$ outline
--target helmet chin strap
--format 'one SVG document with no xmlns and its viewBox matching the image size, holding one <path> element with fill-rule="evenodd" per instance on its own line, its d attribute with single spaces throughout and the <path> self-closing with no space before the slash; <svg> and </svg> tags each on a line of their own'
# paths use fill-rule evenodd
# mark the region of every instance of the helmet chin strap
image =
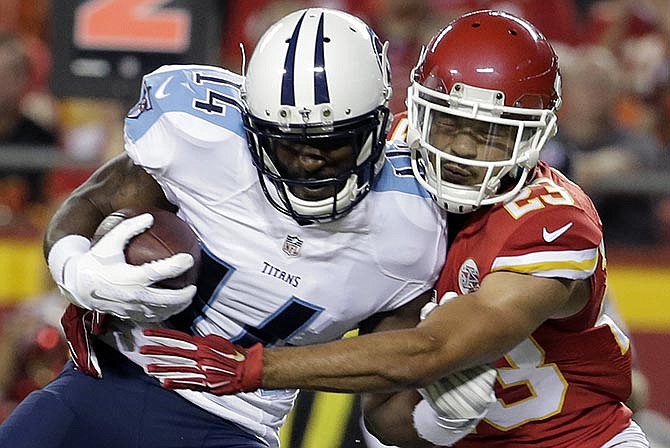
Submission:
<svg viewBox="0 0 670 448">
<path fill-rule="evenodd" d="M 373 141 L 372 143 L 373 132 L 371 131 L 365 139 L 360 148 L 359 154 L 358 154 L 356 162 L 356 166 L 359 166 L 368 158 L 372 151 Z"/>
<path fill-rule="evenodd" d="M 293 194 L 288 187 L 282 185 L 285 191 L 287 199 L 292 209 L 296 212 L 302 215 L 315 216 L 328 213 L 333 210 L 333 197 L 331 196 L 325 199 L 316 201 L 311 201 L 302 199 Z M 337 194 L 335 198 L 335 214 L 357 198 L 362 189 L 357 188 L 358 175 L 351 175 L 347 181 Z"/>
<path fill-rule="evenodd" d="M 485 194 L 486 196 L 495 194 L 499 189 L 501 185 L 501 181 L 500 178 L 495 177 L 490 180 L 487 185 Z"/>
<path fill-rule="evenodd" d="M 524 164 L 525 167 L 529 169 L 533 169 L 537 164 L 539 159 L 539 150 L 535 150 L 533 151 L 529 151 L 528 154 L 528 158 Z"/>
</svg>

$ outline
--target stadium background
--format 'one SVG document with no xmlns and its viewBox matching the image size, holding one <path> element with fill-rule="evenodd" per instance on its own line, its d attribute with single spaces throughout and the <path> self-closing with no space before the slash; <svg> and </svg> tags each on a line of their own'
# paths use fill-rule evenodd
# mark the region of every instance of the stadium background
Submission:
<svg viewBox="0 0 670 448">
<path fill-rule="evenodd" d="M 6 177 L 0 180 L 0 270 L 0 326 L 6 334 L 16 309 L 28 304 L 37 304 L 53 291 L 40 250 L 43 227 L 57 204 L 96 167 L 120 150 L 122 143 L 122 116 L 135 99 L 140 75 L 163 63 L 214 63 L 239 72 L 243 63 L 238 43 L 243 42 L 248 55 L 257 37 L 272 21 L 287 12 L 310 4 L 339 7 L 365 17 L 383 38 L 391 41 L 395 92 L 394 113 L 402 110 L 407 77 L 421 42 L 454 15 L 471 8 L 499 6 L 528 17 L 551 39 L 571 45 L 607 38 L 611 33 L 636 38 L 659 37 L 663 46 L 658 65 L 667 69 L 670 64 L 669 13 L 664 0 L 635 2 L 618 0 L 600 1 L 540 0 L 492 1 L 462 0 L 312 1 L 248 0 L 231 2 L 211 0 L 136 1 L 132 0 L 0 0 L 0 28 L 15 32 L 25 40 L 33 66 L 30 91 L 25 94 L 23 108 L 59 135 L 57 148 L 18 148 L 0 143 L 0 169 L 20 172 L 28 167 L 46 172 L 42 196 L 36 200 L 27 197 L 24 185 Z M 653 237 L 642 241 L 634 235 L 608 242 L 609 291 L 632 337 L 636 362 L 649 381 L 649 408 L 670 418 L 670 248 L 670 176 L 665 172 L 614 180 L 597 185 L 597 194 L 649 199 L 658 209 L 641 219 L 655 219 Z M 289 447 L 357 446 L 360 442 L 356 418 L 349 418 L 356 404 L 352 395 L 306 394 L 298 403 L 299 412 L 291 416 L 283 436 Z M 643 126 L 650 92 L 632 88 L 622 95 L 617 113 L 624 126 Z M 24 356 L 16 346 L 0 338 L 0 362 Z M 618 5 L 629 17 L 610 16 L 600 4 Z M 633 4 L 660 7 L 656 18 L 647 15 Z M 147 18 L 135 13 L 141 5 L 157 8 Z M 37 338 L 37 333 L 25 332 L 24 339 Z M 0 378 L 0 387 L 8 387 L 8 380 Z M 660 134 L 667 132 L 668 119 Z"/>
</svg>

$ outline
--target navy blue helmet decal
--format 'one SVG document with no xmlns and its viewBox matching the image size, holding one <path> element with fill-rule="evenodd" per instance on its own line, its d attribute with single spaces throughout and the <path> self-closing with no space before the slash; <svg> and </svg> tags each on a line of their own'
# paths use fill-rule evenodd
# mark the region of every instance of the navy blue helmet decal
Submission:
<svg viewBox="0 0 670 448">
<path fill-rule="evenodd" d="M 305 14 L 303 14 L 297 23 L 291 37 L 288 42 L 288 48 L 285 60 L 284 69 L 284 73 L 282 78 L 281 99 L 281 104 L 286 105 L 295 106 L 294 74 L 295 66 L 295 60 L 297 44 L 299 34 Z"/>
<path fill-rule="evenodd" d="M 314 92 L 315 104 L 321 104 L 330 102 L 324 55 L 324 46 L 325 42 L 324 35 L 324 14 L 322 13 L 319 21 L 315 45 L 314 74 Z"/>
<path fill-rule="evenodd" d="M 324 13 L 320 14 L 314 46 L 314 65 L 313 69 L 314 95 L 314 104 L 320 104 L 329 103 L 330 99 L 325 61 L 325 44 L 330 41 L 324 34 Z M 298 40 L 305 15 L 304 13 L 297 23 L 289 40 L 287 40 L 288 46 L 284 66 L 284 71 L 282 79 L 281 96 L 280 104 L 288 106 L 295 106 L 295 63 Z"/>
</svg>

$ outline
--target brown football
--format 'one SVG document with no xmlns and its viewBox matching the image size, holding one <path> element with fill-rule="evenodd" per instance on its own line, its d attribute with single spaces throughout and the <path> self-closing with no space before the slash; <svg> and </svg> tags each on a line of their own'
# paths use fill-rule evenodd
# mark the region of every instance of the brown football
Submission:
<svg viewBox="0 0 670 448">
<path fill-rule="evenodd" d="M 155 219 L 153 225 L 145 231 L 132 238 L 124 250 L 126 259 L 129 264 L 138 265 L 172 256 L 178 253 L 190 253 L 195 261 L 194 266 L 178 277 L 157 282 L 155 286 L 172 289 L 179 289 L 196 282 L 199 270 L 201 257 L 201 251 L 197 237 L 188 224 L 171 212 L 159 209 L 138 209 L 128 208 L 115 211 L 106 217 L 97 228 L 93 237 L 94 244 L 103 236 L 123 220 L 145 213 L 151 213 Z"/>
</svg>

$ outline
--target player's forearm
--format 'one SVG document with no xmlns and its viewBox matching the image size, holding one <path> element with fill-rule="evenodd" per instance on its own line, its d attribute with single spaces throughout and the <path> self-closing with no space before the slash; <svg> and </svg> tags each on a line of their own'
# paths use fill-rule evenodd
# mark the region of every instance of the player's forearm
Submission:
<svg viewBox="0 0 670 448">
<path fill-rule="evenodd" d="M 46 230 L 44 241 L 44 253 L 46 257 L 54 244 L 64 236 L 73 234 L 82 235 L 88 238 L 92 237 L 98 225 L 111 210 L 110 202 L 115 192 L 119 190 L 119 180 L 112 181 L 120 176 L 114 174 L 120 170 L 116 167 L 120 165 L 115 159 L 97 170 L 88 180 L 77 188 L 60 206 L 52 218 Z"/>
<path fill-rule="evenodd" d="M 54 244 L 60 239 L 67 235 L 74 234 L 91 238 L 97 226 L 102 220 L 105 217 L 95 205 L 81 196 L 76 195 L 70 197 L 55 213 L 46 230 L 43 249 L 46 258 Z"/>
<path fill-rule="evenodd" d="M 424 387 L 453 372 L 495 360 L 519 343 L 531 331 L 516 319 L 513 310 L 504 310 L 481 305 L 471 297 L 452 301 L 442 307 L 416 328 L 376 333 L 325 344 L 302 347 L 271 348 L 266 350 L 264 358 L 263 388 L 301 388 L 342 392 L 388 392 L 403 389 Z"/>
<path fill-rule="evenodd" d="M 300 388 L 342 392 L 363 392 L 367 391 L 388 392 L 408 388 L 416 388 L 422 386 L 426 379 L 434 377 L 440 370 L 432 358 L 439 349 L 435 345 L 440 343 L 417 329 L 410 329 L 377 333 L 343 340 L 332 343 L 304 347 L 276 348 L 266 349 L 264 356 L 263 387 L 272 389 L 283 388 Z"/>
</svg>

